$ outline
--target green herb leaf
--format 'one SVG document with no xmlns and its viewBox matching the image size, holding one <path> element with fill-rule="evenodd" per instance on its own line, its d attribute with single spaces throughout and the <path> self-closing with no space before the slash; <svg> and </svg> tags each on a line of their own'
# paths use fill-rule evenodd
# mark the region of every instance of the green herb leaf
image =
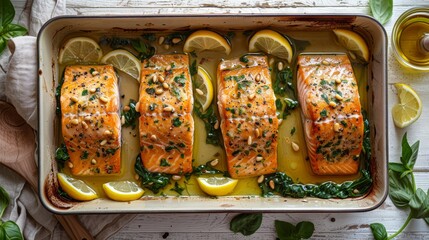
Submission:
<svg viewBox="0 0 429 240">
<path fill-rule="evenodd" d="M 297 240 L 302 239 L 306 239 L 310 238 L 313 234 L 314 230 L 314 224 L 310 222 L 306 221 L 300 222 L 295 226 L 292 224 L 287 222 L 276 220 L 275 221 L 275 227 L 277 235 L 280 240 L 288 240 L 295 239 Z"/>
<path fill-rule="evenodd" d="M 11 221 L 6 221 L 0 225 L 0 229 L 3 229 L 4 231 L 4 235 L 2 239 L 0 235 L 0 239 L 11 240 L 20 240 L 24 239 L 21 232 L 19 227 L 15 222 Z"/>
<path fill-rule="evenodd" d="M 389 162 L 388 164 L 389 170 L 391 170 L 395 172 L 401 173 L 407 171 L 407 170 L 403 165 L 402 163 Z"/>
<path fill-rule="evenodd" d="M 235 233 L 239 232 L 243 234 L 244 236 L 248 236 L 251 235 L 257 231 L 261 225 L 263 216 L 262 217 L 262 213 L 252 213 L 248 214 L 240 214 L 236 216 L 231 220 L 230 225 L 230 230 L 234 232 Z"/>
<path fill-rule="evenodd" d="M 197 176 L 200 176 L 204 174 L 224 174 L 222 175 L 226 176 L 227 172 L 224 172 L 220 170 L 215 169 L 214 167 L 210 165 L 210 162 L 206 162 L 208 163 L 197 166 L 199 167 L 194 167 L 193 165 L 193 171 L 191 172 Z"/>
<path fill-rule="evenodd" d="M 10 201 L 9 195 L 0 185 L 0 220 L 5 210 L 8 206 Z"/>
<path fill-rule="evenodd" d="M 122 115 L 125 119 L 125 124 L 123 124 L 124 127 L 128 127 L 131 126 L 133 130 L 135 128 L 137 124 L 137 120 L 140 116 L 140 113 L 136 111 L 136 106 L 137 102 L 135 100 L 131 99 L 129 101 L 128 107 L 129 105 L 130 110 L 126 111 L 122 111 L 121 117 Z M 154 109 L 157 106 L 152 105 L 148 106 L 151 108 L 153 106 Z"/>
<path fill-rule="evenodd" d="M 372 14 L 376 20 L 377 19 L 381 24 L 386 24 L 391 17 L 393 12 L 393 0 L 369 0 L 369 4 Z"/>
<path fill-rule="evenodd" d="M 275 227 L 277 235 L 277 237 L 281 240 L 287 239 L 291 239 L 291 236 L 294 234 L 295 230 L 295 226 L 292 224 L 284 221 L 276 220 L 275 221 Z"/>
<path fill-rule="evenodd" d="M 202 107 L 200 103 L 196 100 L 194 103 L 194 113 L 204 122 L 206 133 L 206 143 L 211 144 L 215 146 L 221 146 L 222 140 L 220 129 L 220 128 L 215 129 L 215 125 L 217 124 L 218 120 L 215 110 L 215 106 L 213 104 L 209 106 L 209 108 L 204 112 L 202 111 Z"/>
<path fill-rule="evenodd" d="M 296 229 L 297 234 L 302 238 L 304 239 L 308 239 L 313 235 L 314 231 L 314 224 L 310 222 L 306 221 L 302 221 L 297 224 L 295 229 Z"/>
<path fill-rule="evenodd" d="M 406 207 L 413 196 L 414 192 L 413 191 L 413 185 L 411 181 L 409 176 L 402 178 L 399 176 L 402 174 L 394 171 L 389 171 L 389 196 L 396 207 Z"/>
<path fill-rule="evenodd" d="M 162 167 L 166 167 L 171 166 L 169 162 L 164 158 L 162 158 L 160 162 L 160 166 Z"/>
<path fill-rule="evenodd" d="M 141 180 L 142 186 L 150 190 L 154 193 L 156 194 L 167 185 L 170 183 L 171 175 L 162 173 L 149 172 L 146 168 L 144 168 L 140 154 L 137 155 L 135 166 L 135 172 L 139 175 Z"/>
<path fill-rule="evenodd" d="M 383 224 L 379 223 L 373 223 L 369 225 L 371 226 L 370 227 L 372 232 L 375 239 L 376 240 L 386 240 L 388 236 L 387 237 L 387 232 Z"/>
<path fill-rule="evenodd" d="M 10 0 L 1 0 L 0 3 L 1 3 L 0 8 L 0 25 L 1 27 L 5 27 L 10 24 L 13 20 L 15 15 L 15 10 Z"/>
<path fill-rule="evenodd" d="M 133 40 L 131 43 L 133 47 L 138 53 L 138 58 L 141 60 L 147 59 L 151 57 L 155 54 L 155 48 L 145 42 L 145 41 L 137 39 L 138 40 Z"/>
<path fill-rule="evenodd" d="M 56 162 L 57 160 L 58 168 L 60 169 L 64 168 L 65 162 L 70 159 L 67 149 L 64 143 L 62 145 L 56 149 L 55 156 Z"/>
<path fill-rule="evenodd" d="M 413 196 L 410 201 L 409 204 L 411 211 L 411 216 L 414 218 L 428 218 L 429 216 L 429 189 L 427 195 L 422 189 L 418 188 Z"/>
<path fill-rule="evenodd" d="M 184 190 L 184 188 L 180 186 L 178 182 L 175 182 L 175 184 L 174 188 L 169 189 L 176 192 L 180 195 L 182 195 L 182 194 Z"/>
</svg>

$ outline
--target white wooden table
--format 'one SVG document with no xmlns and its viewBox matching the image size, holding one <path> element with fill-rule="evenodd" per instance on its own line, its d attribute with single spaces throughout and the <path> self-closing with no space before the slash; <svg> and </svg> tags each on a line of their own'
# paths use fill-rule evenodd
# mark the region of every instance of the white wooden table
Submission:
<svg viewBox="0 0 429 240">
<path fill-rule="evenodd" d="M 299 0 L 295 1 L 265 0 L 248 0 L 244 1 L 234 0 L 182 0 L 172 1 L 164 0 L 146 1 L 130 0 L 126 1 L 112 0 L 67 0 L 67 14 L 75 15 L 134 14 L 138 15 L 149 14 L 168 14 L 227 13 L 346 13 L 369 14 L 368 0 Z M 357 213 L 317 214 L 298 214 L 270 213 L 265 214 L 261 228 L 253 235 L 245 239 L 275 239 L 274 219 L 284 220 L 295 224 L 302 220 L 311 221 L 315 224 L 314 239 L 371 239 L 372 235 L 369 227 L 369 223 L 380 222 L 384 224 L 390 234 L 400 228 L 409 213 L 396 208 L 389 199 L 381 207 L 371 212 Z M 236 213 L 204 213 L 198 214 L 140 214 L 130 223 L 112 237 L 112 239 L 161 239 L 167 235 L 167 239 L 240 239 L 245 238 L 240 234 L 233 234 L 229 229 L 229 222 Z M 400 151 L 400 140 L 404 132 L 408 131 L 408 137 L 410 142 L 421 140 L 419 157 L 415 167 L 415 173 L 417 185 L 425 190 L 429 188 L 429 136 L 429 128 L 427 124 L 429 120 L 429 73 L 412 73 L 403 69 L 393 57 L 389 43 L 388 67 L 389 97 L 389 109 L 398 101 L 391 84 L 399 82 L 410 84 L 417 92 L 425 105 L 421 117 L 416 123 L 405 129 L 398 129 L 394 127 L 392 119 L 389 114 L 389 155 L 390 161 L 399 161 Z M 411 7 L 429 5 L 429 0 L 394 0 L 394 7 L 393 18 L 384 26 L 390 38 L 393 25 L 400 14 Z M 423 220 L 413 221 L 397 239 L 429 239 L 429 226 Z M 14 4 L 16 8 L 17 16 L 22 10 L 26 0 L 14 0 Z"/>
</svg>

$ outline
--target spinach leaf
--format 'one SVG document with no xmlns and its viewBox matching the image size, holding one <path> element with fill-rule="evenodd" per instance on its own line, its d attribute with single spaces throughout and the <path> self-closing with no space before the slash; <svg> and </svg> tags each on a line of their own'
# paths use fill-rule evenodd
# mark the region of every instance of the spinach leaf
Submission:
<svg viewBox="0 0 429 240">
<path fill-rule="evenodd" d="M 298 102 L 295 96 L 295 91 L 292 82 L 293 77 L 292 70 L 288 67 L 280 71 L 276 70 L 275 79 L 273 82 L 273 90 L 276 95 L 276 114 L 279 119 L 286 119 L 287 116 L 291 114 L 292 110 L 296 109 L 298 106 Z"/>
<path fill-rule="evenodd" d="M 131 43 L 133 47 L 138 53 L 138 58 L 141 60 L 147 59 L 151 57 L 155 54 L 155 48 L 144 41 L 139 39 L 131 41 Z"/>
<path fill-rule="evenodd" d="M 144 168 L 140 154 L 138 154 L 135 164 L 135 172 L 140 176 L 142 185 L 143 187 L 147 188 L 156 194 L 163 188 L 170 183 L 171 176 L 170 174 L 158 173 L 150 172 L 146 169 Z"/>
<path fill-rule="evenodd" d="M 375 239 L 376 240 L 386 240 L 388 238 L 386 229 L 385 228 L 383 224 L 379 223 L 373 223 L 369 225 L 371 226 L 370 227 L 372 232 Z"/>
<path fill-rule="evenodd" d="M 66 146 L 63 142 L 60 147 L 57 148 L 55 154 L 55 158 L 57 161 L 58 168 L 60 169 L 64 168 L 65 162 L 70 159 L 70 157 L 67 150 Z"/>
<path fill-rule="evenodd" d="M 15 10 L 10 0 L 1 0 L 0 3 L 1 3 L 0 8 L 0 25 L 1 27 L 5 27 L 12 22 L 15 15 Z"/>
<path fill-rule="evenodd" d="M 414 192 L 413 191 L 413 185 L 411 181 L 409 176 L 406 176 L 402 178 L 400 173 L 393 171 L 389 171 L 389 196 L 396 207 L 406 207 L 413 196 Z"/>
<path fill-rule="evenodd" d="M 409 204 L 411 211 L 411 216 L 414 218 L 428 218 L 429 216 L 429 189 L 427 195 L 422 189 L 418 188 L 413 196 L 410 201 Z"/>
<path fill-rule="evenodd" d="M 377 19 L 381 24 L 385 24 L 391 18 L 393 11 L 393 0 L 369 0 L 369 4 L 372 14 L 376 20 Z"/>
<path fill-rule="evenodd" d="M 17 24 L 13 24 L 12 22 L 15 15 L 15 10 L 10 0 L 0 0 L 0 54 L 6 49 L 7 41 L 11 38 L 24 35 L 27 33 L 27 29 Z"/>
<path fill-rule="evenodd" d="M 131 126 L 133 130 L 134 129 L 135 129 L 137 123 L 137 119 L 140 117 L 140 113 L 136 111 L 136 106 L 137 102 L 135 100 L 131 99 L 130 100 L 128 105 L 130 109 L 127 111 L 122 111 L 121 115 L 125 118 L 125 124 L 123 124 L 124 127 L 128 127 Z"/>
<path fill-rule="evenodd" d="M 314 224 L 310 222 L 306 221 L 300 222 L 295 226 L 292 224 L 287 222 L 276 220 L 275 221 L 275 227 L 277 235 L 280 240 L 292 240 L 308 239 L 313 235 L 314 229 Z"/>
<path fill-rule="evenodd" d="M 196 101 L 195 100 L 194 107 L 194 113 L 204 122 L 206 133 L 206 142 L 207 144 L 211 144 L 215 146 L 220 146 L 222 142 L 221 134 L 220 129 L 219 127 L 215 128 L 215 126 L 220 124 L 218 123 L 220 123 L 216 114 L 215 107 L 213 104 L 209 106 L 209 108 L 204 112 L 203 113 L 201 104 Z"/>
<path fill-rule="evenodd" d="M 171 190 L 176 192 L 180 195 L 182 195 L 182 193 L 184 190 L 184 188 L 180 186 L 178 182 L 175 182 L 175 183 L 174 187 L 169 190 Z"/>
<path fill-rule="evenodd" d="M 0 233 L 0 239 L 11 240 L 20 240 L 24 239 L 21 232 L 19 227 L 15 222 L 11 221 L 6 221 L 0 225 L 0 229 L 4 229 L 3 230 L 4 235 L 2 239 Z"/>
<path fill-rule="evenodd" d="M 244 236 L 248 236 L 251 235 L 257 231 L 261 225 L 263 217 L 262 213 L 244 213 L 236 216 L 231 220 L 230 225 L 230 230 L 234 232 L 235 233 L 239 232 L 243 234 Z"/>
<path fill-rule="evenodd" d="M 10 201 L 8 193 L 0 186 L 0 221 L 2 216 L 5 210 L 8 206 Z"/>
<path fill-rule="evenodd" d="M 224 174 L 224 177 L 226 172 L 224 172 L 220 170 L 215 169 L 214 167 L 210 165 L 210 162 L 205 163 L 207 164 L 203 164 L 197 167 L 194 167 L 193 165 L 193 172 L 191 172 L 197 176 L 200 176 L 204 174 Z"/>
</svg>

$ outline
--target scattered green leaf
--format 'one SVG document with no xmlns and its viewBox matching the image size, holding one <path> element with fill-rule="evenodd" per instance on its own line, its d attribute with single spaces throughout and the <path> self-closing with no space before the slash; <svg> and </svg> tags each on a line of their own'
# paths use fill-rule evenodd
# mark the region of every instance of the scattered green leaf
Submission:
<svg viewBox="0 0 429 240">
<path fill-rule="evenodd" d="M 128 105 L 130 109 L 127 111 L 122 111 L 121 116 L 123 116 L 125 118 L 125 122 L 122 126 L 127 127 L 131 126 L 133 130 L 136 127 L 138 118 L 140 117 L 140 113 L 136 111 L 136 106 L 137 102 L 135 100 L 131 99 L 130 100 Z"/>
<path fill-rule="evenodd" d="M 376 240 L 386 240 L 388 236 L 387 237 L 387 232 L 383 224 L 377 223 L 373 223 L 369 225 L 371 226 L 370 227 L 372 232 L 375 239 Z"/>
<path fill-rule="evenodd" d="M 275 227 L 277 235 L 277 237 L 281 240 L 293 240 L 308 239 L 313 235 L 314 229 L 314 224 L 310 222 L 306 221 L 300 222 L 295 226 L 293 224 L 286 222 L 278 220 L 275 220 Z"/>
<path fill-rule="evenodd" d="M 387 23 L 392 16 L 393 10 L 393 0 L 369 0 L 369 4 L 371 11 L 371 12 L 375 19 L 379 21 L 382 25 L 383 24 Z"/>
<path fill-rule="evenodd" d="M 261 225 L 263 216 L 262 217 L 262 213 L 245 213 L 237 215 L 231 220 L 230 225 L 230 230 L 236 233 L 240 232 L 241 233 L 245 236 L 247 236 L 251 235 L 257 231 Z"/>
<path fill-rule="evenodd" d="M 11 23 L 13 21 L 15 14 L 15 10 L 10 0 L 0 0 L 0 54 L 6 49 L 7 41 L 13 37 L 22 36 L 26 34 L 27 34 L 27 29 L 20 25 Z"/>
</svg>

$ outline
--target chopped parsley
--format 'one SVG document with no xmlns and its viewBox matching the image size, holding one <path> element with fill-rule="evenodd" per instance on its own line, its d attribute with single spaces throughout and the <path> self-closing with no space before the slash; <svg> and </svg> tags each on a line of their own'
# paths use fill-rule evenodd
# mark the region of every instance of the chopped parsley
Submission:
<svg viewBox="0 0 429 240">
<path fill-rule="evenodd" d="M 322 118 L 327 117 L 328 113 L 326 109 L 323 109 L 320 113 L 320 115 Z"/>
<path fill-rule="evenodd" d="M 162 158 L 160 162 L 160 166 L 162 167 L 166 167 L 171 166 L 169 162 L 164 158 Z"/>
<path fill-rule="evenodd" d="M 81 155 L 80 158 L 83 159 L 88 159 L 89 153 L 85 150 L 84 150 Z"/>
<path fill-rule="evenodd" d="M 82 92 L 82 96 L 84 96 L 88 95 L 88 90 L 86 89 L 85 88 Z"/>
<path fill-rule="evenodd" d="M 180 127 L 182 124 L 182 122 L 179 117 L 177 117 L 173 119 L 172 122 L 173 126 L 176 127 Z"/>
</svg>

